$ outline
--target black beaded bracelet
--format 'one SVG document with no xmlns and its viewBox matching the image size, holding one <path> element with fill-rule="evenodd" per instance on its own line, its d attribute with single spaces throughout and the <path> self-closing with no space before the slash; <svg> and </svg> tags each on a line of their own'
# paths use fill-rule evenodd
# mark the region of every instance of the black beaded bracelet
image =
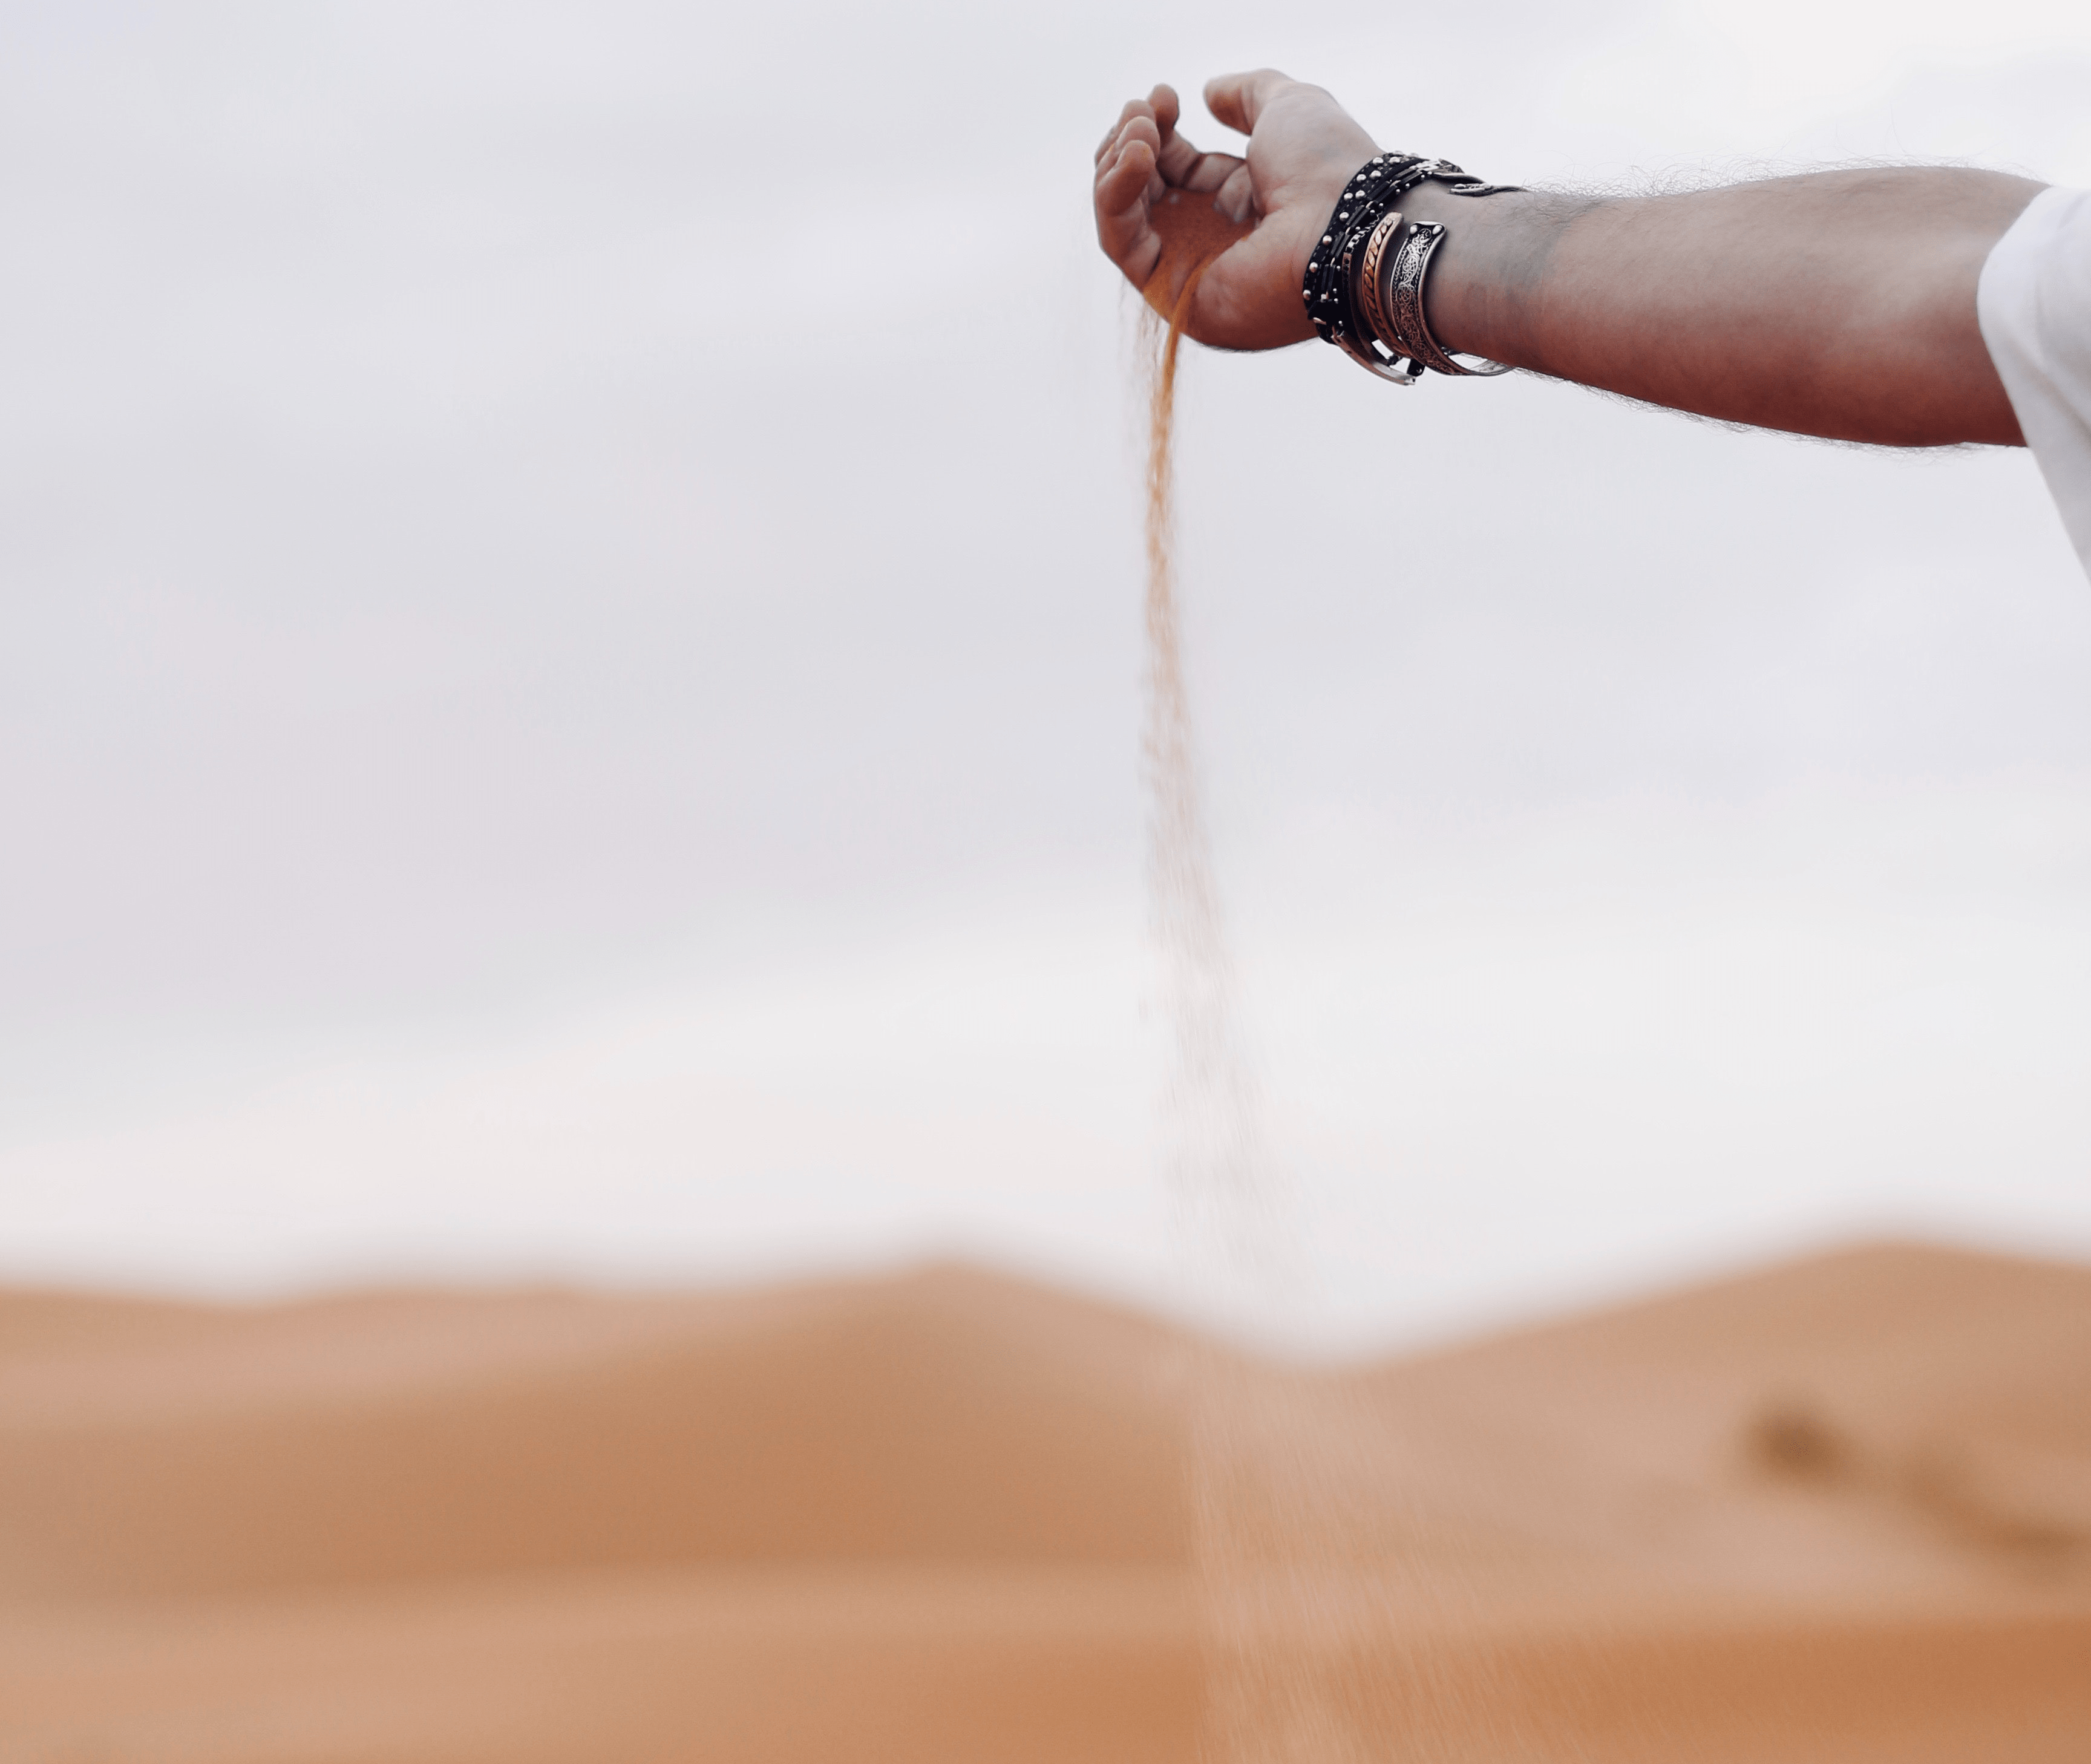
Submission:
<svg viewBox="0 0 2091 1764">
<path fill-rule="evenodd" d="M 1439 372 L 1462 372 L 1432 341 L 1427 351 L 1403 349 L 1396 338 L 1379 338 L 1356 308 L 1352 261 L 1355 247 L 1363 245 L 1400 196 L 1425 181 L 1442 182 L 1450 193 L 1475 197 L 1515 190 L 1520 187 L 1494 185 L 1472 177 L 1454 162 L 1409 154 L 1382 153 L 1365 163 L 1347 183 L 1308 262 L 1302 290 L 1303 303 L 1318 335 L 1380 376 L 1411 385 L 1426 365 Z M 1370 346 L 1375 340 L 1393 353 L 1385 359 Z"/>
</svg>

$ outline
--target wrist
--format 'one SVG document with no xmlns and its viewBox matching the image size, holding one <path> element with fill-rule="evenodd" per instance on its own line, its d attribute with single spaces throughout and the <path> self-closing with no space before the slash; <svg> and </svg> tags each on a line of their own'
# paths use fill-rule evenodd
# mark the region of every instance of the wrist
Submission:
<svg viewBox="0 0 2091 1764">
<path fill-rule="evenodd" d="M 1296 200 L 1297 230 L 1290 253 L 1289 267 L 1293 286 L 1298 287 L 1307 276 L 1310 262 L 1317 260 L 1333 228 L 1343 224 L 1337 220 L 1347 184 L 1379 149 L 1368 146 L 1358 161 L 1327 161 L 1326 169 L 1301 185 L 1302 192 Z M 1288 206 L 1294 204 L 1288 191 Z"/>
<path fill-rule="evenodd" d="M 1433 335 L 1448 351 L 1478 355 L 1494 360 L 1511 359 L 1500 277 L 1496 268 L 1505 226 L 1524 193 L 1507 192 L 1480 200 L 1454 196 L 1430 183 L 1406 193 L 1400 207 L 1409 222 L 1442 224 L 1446 230 L 1423 290 L 1424 316 Z"/>
<path fill-rule="evenodd" d="M 1447 342 L 1431 321 L 1431 314 L 1448 315 L 1457 329 L 1477 338 L 1502 334 L 1496 302 L 1468 298 L 1502 282 L 1485 273 L 1490 235 L 1500 232 L 1484 212 L 1524 192 L 1476 177 L 1450 161 L 1406 153 L 1374 154 L 1339 188 L 1328 217 L 1307 250 L 1301 288 L 1303 303 L 1315 333 L 1378 376 L 1408 385 L 1426 368 L 1451 376 L 1501 375 L 1515 364 L 1470 342 Z M 1467 247 L 1460 252 L 1461 273 L 1448 293 L 1429 289 L 1435 259 L 1457 228 Z"/>
<path fill-rule="evenodd" d="M 1551 254 L 1571 225 L 1602 201 L 1535 191 L 1506 191 L 1476 201 L 1426 185 L 1411 192 L 1404 207 L 1412 220 L 1441 222 L 1446 228 L 1425 293 L 1425 315 L 1434 334 L 1446 349 L 1546 372 L 1536 322 Z"/>
</svg>

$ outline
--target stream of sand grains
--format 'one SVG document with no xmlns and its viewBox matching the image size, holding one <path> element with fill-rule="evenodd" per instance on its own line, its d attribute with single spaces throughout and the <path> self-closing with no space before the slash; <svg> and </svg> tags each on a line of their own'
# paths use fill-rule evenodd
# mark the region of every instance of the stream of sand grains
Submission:
<svg viewBox="0 0 2091 1764">
<path fill-rule="evenodd" d="M 1244 1322 L 1283 1315 L 1304 1299 L 1307 1284 L 1285 1177 L 1270 1143 L 1258 1078 L 1247 1048 L 1204 803 L 1185 671 L 1175 548 L 1173 440 L 1178 365 L 1184 326 L 1209 263 L 1239 233 L 1203 209 L 1158 217 L 1168 248 L 1149 287 L 1143 333 L 1150 376 L 1146 484 L 1145 707 L 1143 744 L 1148 794 L 1149 912 L 1170 1061 L 1163 1092 L 1165 1166 L 1180 1240 L 1193 1281 Z M 1208 1764 L 1347 1764 L 1373 1755 L 1353 1710 L 1378 1594 L 1347 1514 L 1370 1461 L 1370 1448 L 1330 1405 L 1325 1381 L 1209 1346 L 1192 1345 L 1181 1372 L 1188 1432 L 1188 1494 L 1200 1611 L 1204 1714 L 1201 1752 Z"/>
</svg>

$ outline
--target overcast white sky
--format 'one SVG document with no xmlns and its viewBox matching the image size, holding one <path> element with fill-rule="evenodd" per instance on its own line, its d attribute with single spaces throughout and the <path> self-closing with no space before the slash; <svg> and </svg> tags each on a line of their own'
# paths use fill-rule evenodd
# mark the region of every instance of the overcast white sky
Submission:
<svg viewBox="0 0 2091 1764">
<path fill-rule="evenodd" d="M 958 1250 L 1135 1291 L 1159 1292 L 1169 1252 L 1153 1164 L 1158 1040 L 1141 1014 L 1136 490 L 1126 303 L 1089 239 L 1088 153 L 1128 93 L 1269 61 L 1336 89 L 1387 144 L 1446 154 L 1500 181 L 1618 183 L 1862 157 L 1970 160 L 2091 183 L 2091 28 L 2077 5 L 1606 4 L 1434 12 L 1432 48 L 1385 6 L 1110 6 L 119 5 L 0 6 L 0 1276 L 249 1292 L 372 1276 L 716 1279 Z M 1255 1037 L 1339 1329 L 1412 1337 L 1856 1230 L 1905 1228 L 2091 1254 L 2091 595 L 2023 456 L 1891 457 L 1720 431 L 1523 379 L 1393 393 L 1321 349 L 1189 364 L 1182 470 L 1196 702 Z"/>
</svg>

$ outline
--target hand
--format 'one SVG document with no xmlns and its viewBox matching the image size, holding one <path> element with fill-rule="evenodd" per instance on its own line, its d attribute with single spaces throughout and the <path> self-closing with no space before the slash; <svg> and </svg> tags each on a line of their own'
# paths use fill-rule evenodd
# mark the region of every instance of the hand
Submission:
<svg viewBox="0 0 2091 1764">
<path fill-rule="evenodd" d="M 1313 336 L 1300 297 L 1306 265 L 1344 184 L 1377 149 L 1370 136 L 1324 90 L 1265 70 L 1214 79 L 1204 89 L 1207 108 L 1220 123 L 1249 137 L 1246 157 L 1197 151 L 1177 131 L 1180 101 L 1171 87 L 1158 84 L 1148 99 L 1131 101 L 1097 153 L 1094 204 L 1099 242 L 1105 252 L 1143 292 L 1158 274 L 1167 274 L 1171 301 L 1193 264 L 1170 261 L 1153 212 L 1171 189 L 1212 193 L 1214 206 L 1235 223 L 1253 222 L 1253 230 L 1218 256 L 1200 282 L 1185 329 L 1197 341 L 1216 346 L 1252 351 L 1282 346 Z"/>
</svg>

